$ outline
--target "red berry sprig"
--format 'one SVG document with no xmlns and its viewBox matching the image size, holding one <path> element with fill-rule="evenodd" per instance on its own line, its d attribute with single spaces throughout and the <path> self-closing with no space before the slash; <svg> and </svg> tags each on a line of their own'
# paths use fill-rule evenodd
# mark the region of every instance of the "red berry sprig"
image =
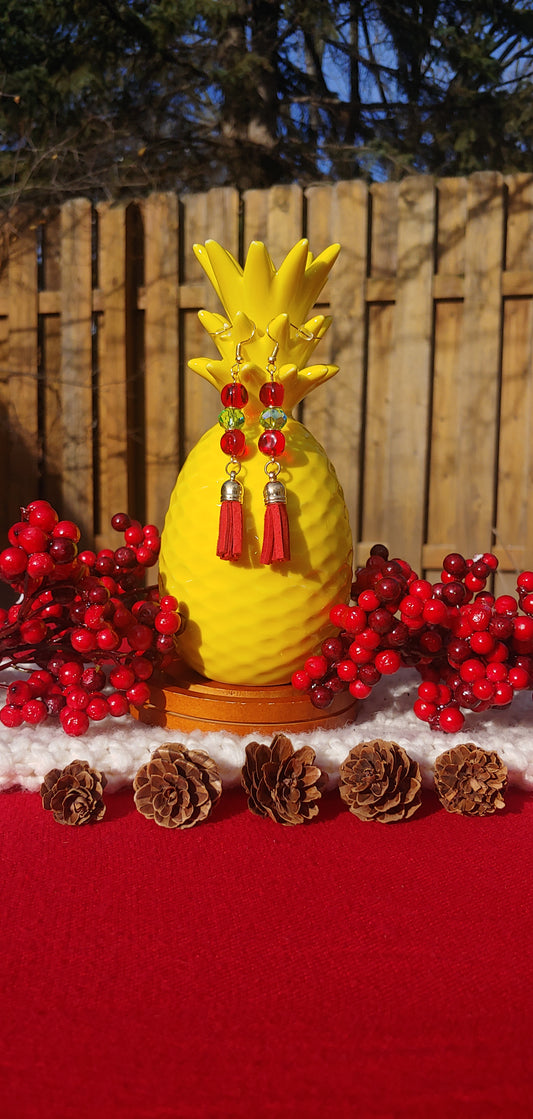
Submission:
<svg viewBox="0 0 533 1119">
<path fill-rule="evenodd" d="M 141 706 L 149 699 L 148 681 L 156 667 L 163 667 L 174 648 L 174 638 L 183 624 L 174 596 L 160 595 L 156 586 L 144 588 L 146 570 L 156 563 L 161 543 L 156 525 L 143 526 L 123 512 L 113 515 L 112 528 L 123 534 L 124 543 L 116 549 L 78 551 L 80 531 L 75 522 L 61 519 L 49 503 L 38 499 L 21 510 L 21 519 L 8 529 L 9 546 L 0 553 L 0 576 L 21 597 L 7 610 L 0 610 L 0 668 L 23 668 L 27 675 L 6 685 L 6 702 L 0 710 L 0 720 L 5 726 L 36 725 L 51 717 L 58 718 L 65 733 L 75 736 L 85 733 L 91 722 L 127 714 L 131 706 Z"/>
<path fill-rule="evenodd" d="M 433 584 L 417 576 L 403 559 L 390 560 L 385 546 L 375 545 L 364 567 L 357 570 L 352 588 L 352 603 L 334 605 L 329 619 L 341 632 L 323 643 L 319 654 L 308 658 L 303 667 L 292 676 L 293 687 L 309 694 L 312 703 L 319 708 L 328 708 L 336 692 L 347 688 L 357 699 L 365 699 L 383 676 L 393 674 L 402 666 L 415 666 L 422 678 L 413 712 L 433 729 L 453 733 L 462 729 L 465 709 L 481 712 L 492 707 L 508 707 L 517 691 L 533 688 L 533 572 L 525 571 L 517 577 L 517 595 L 494 596 L 485 590 L 488 578 L 497 570 L 498 560 L 491 552 L 468 559 L 454 552 L 444 558 L 440 581 Z"/>
</svg>

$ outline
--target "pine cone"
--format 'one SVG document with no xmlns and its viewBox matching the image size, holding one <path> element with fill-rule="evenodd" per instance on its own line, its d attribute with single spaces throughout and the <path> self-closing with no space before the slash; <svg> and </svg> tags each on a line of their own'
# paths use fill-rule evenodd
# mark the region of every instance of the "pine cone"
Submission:
<svg viewBox="0 0 533 1119">
<path fill-rule="evenodd" d="M 285 825 L 295 825 L 309 820 L 318 813 L 318 801 L 329 778 L 314 765 L 315 752 L 309 745 L 294 751 L 291 741 L 282 734 L 276 734 L 270 745 L 251 742 L 246 747 L 246 761 L 241 773 L 241 782 L 248 796 L 248 806 L 252 812 Z"/>
<path fill-rule="evenodd" d="M 485 751 L 472 743 L 465 743 L 448 750 L 437 757 L 434 772 L 435 788 L 440 801 L 449 812 L 472 816 L 486 816 L 506 806 L 502 795 L 507 783 L 507 768 L 496 752 Z"/>
<path fill-rule="evenodd" d="M 222 784 L 217 766 L 207 753 L 201 750 L 189 750 L 180 743 L 166 743 L 155 750 L 149 762 L 142 766 L 137 773 L 133 783 L 135 805 L 139 812 L 149 819 L 154 819 L 157 825 L 172 828 L 190 828 L 206 819 L 222 793 Z"/>
<path fill-rule="evenodd" d="M 378 740 L 357 744 L 340 766 L 340 794 L 352 813 L 362 820 L 376 820 L 383 823 L 398 821 L 411 817 L 421 805 L 421 776 L 419 767 L 397 743 Z"/>
<path fill-rule="evenodd" d="M 106 811 L 102 794 L 107 781 L 105 775 L 94 769 L 85 761 L 75 760 L 61 770 L 55 768 L 47 773 L 40 789 L 44 810 L 51 810 L 57 823 L 76 826 L 100 820 Z"/>
</svg>

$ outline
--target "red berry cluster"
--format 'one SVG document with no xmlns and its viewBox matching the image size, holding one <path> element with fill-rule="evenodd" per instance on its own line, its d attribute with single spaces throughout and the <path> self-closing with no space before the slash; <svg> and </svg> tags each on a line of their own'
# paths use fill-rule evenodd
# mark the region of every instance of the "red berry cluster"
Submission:
<svg viewBox="0 0 533 1119">
<path fill-rule="evenodd" d="M 37 499 L 21 510 L 21 519 L 8 530 L 9 546 L 0 552 L 0 576 L 20 597 L 8 610 L 0 610 L 0 668 L 23 668 L 27 677 L 3 685 L 7 690 L 5 705 L 0 710 L 0 720 L 5 726 L 37 725 L 48 717 L 58 717 L 66 733 L 77 736 L 87 731 L 90 721 L 127 714 L 130 705 L 140 706 L 149 698 L 148 678 L 174 648 L 174 638 L 183 624 L 175 597 L 167 595 L 160 598 L 156 587 L 144 588 L 146 569 L 156 564 L 160 543 L 157 526 L 143 526 L 122 512 L 112 517 L 112 527 L 123 534 L 124 544 L 115 550 L 79 551 L 80 530 L 72 520 L 61 520 L 48 502 Z"/>
<path fill-rule="evenodd" d="M 339 634 L 323 642 L 320 654 L 308 658 L 303 668 L 292 675 L 293 687 L 309 694 L 312 703 L 319 708 L 329 707 L 335 693 L 347 689 L 358 699 L 366 698 L 379 680 L 405 666 L 415 666 L 422 677 L 414 707 L 415 714 L 437 731 L 458 732 L 464 724 L 463 709 L 478 711 L 510 705 L 516 690 L 533 689 L 533 572 L 525 571 L 517 577 L 517 597 L 505 595 L 496 596 L 485 590 L 487 581 L 497 568 L 497 558 L 488 552 L 469 560 L 454 552 L 445 557 L 439 583 L 420 578 L 403 559 L 390 559 L 384 545 L 374 545 L 365 567 L 357 570 L 352 588 L 352 605 L 337 604 L 330 612 L 330 621 L 340 629 Z"/>
</svg>

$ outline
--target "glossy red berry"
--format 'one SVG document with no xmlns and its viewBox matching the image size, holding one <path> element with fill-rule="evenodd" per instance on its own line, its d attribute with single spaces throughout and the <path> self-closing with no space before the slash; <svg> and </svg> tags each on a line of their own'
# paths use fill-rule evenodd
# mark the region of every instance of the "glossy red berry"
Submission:
<svg viewBox="0 0 533 1119">
<path fill-rule="evenodd" d="M 422 614 L 423 621 L 432 625 L 446 625 L 449 617 L 448 609 L 444 601 L 440 599 L 430 599 L 424 603 Z"/>
<path fill-rule="evenodd" d="M 527 617 L 517 617 L 514 621 L 514 639 L 522 644 L 533 642 L 533 618 Z"/>
<path fill-rule="evenodd" d="M 494 637 L 486 630 L 484 631 L 477 631 L 473 633 L 469 639 L 470 647 L 475 654 L 489 654 L 493 651 L 495 644 Z"/>
<path fill-rule="evenodd" d="M 322 678 L 328 670 L 328 662 L 325 656 L 321 655 L 314 655 L 306 659 L 304 666 L 304 671 L 309 675 L 312 680 L 317 680 Z"/>
<path fill-rule="evenodd" d="M 372 687 L 361 680 L 357 679 L 349 683 L 349 691 L 351 695 L 358 699 L 363 700 L 369 697 L 372 691 Z"/>
<path fill-rule="evenodd" d="M 22 725 L 23 721 L 23 716 L 21 707 L 13 704 L 7 704 L 2 708 L 0 710 L 0 720 L 5 727 L 12 728 L 16 728 Z"/>
<path fill-rule="evenodd" d="M 398 601 L 402 593 L 402 586 L 398 579 L 391 577 L 383 577 L 376 582 L 375 587 L 375 593 L 381 602 L 391 602 Z M 378 602 L 376 606 L 380 604 Z"/>
<path fill-rule="evenodd" d="M 454 705 L 450 705 L 439 712 L 438 719 L 439 726 L 442 731 L 449 733 L 456 733 L 461 730 L 464 723 L 464 716 L 460 709 Z"/>
<path fill-rule="evenodd" d="M 130 663 L 130 667 L 133 669 L 136 679 L 145 680 L 149 679 L 153 673 L 153 664 L 146 657 L 133 657 Z"/>
<path fill-rule="evenodd" d="M 428 722 L 436 715 L 437 707 L 435 703 L 419 698 L 413 703 L 413 710 L 418 719 Z"/>
<path fill-rule="evenodd" d="M 494 605 L 494 608 L 497 614 L 510 615 L 512 616 L 517 614 L 518 610 L 518 606 L 515 598 L 510 595 L 501 595 L 496 598 Z"/>
<path fill-rule="evenodd" d="M 63 730 L 70 736 L 76 737 L 85 733 L 89 727 L 89 720 L 86 711 L 76 710 L 66 706 L 61 709 L 59 716 Z"/>
<path fill-rule="evenodd" d="M 312 679 L 306 671 L 302 670 L 297 670 L 292 677 L 292 686 L 299 691 L 306 692 L 310 690 L 312 683 Z"/>
<path fill-rule="evenodd" d="M 80 680 L 81 685 L 90 693 L 98 692 L 105 686 L 106 680 L 104 671 L 100 665 L 89 665 L 82 673 Z"/>
<path fill-rule="evenodd" d="M 51 505 L 46 500 L 35 500 L 26 507 L 25 512 L 30 525 L 39 527 L 46 532 L 50 534 L 58 521 L 58 515 Z"/>
<path fill-rule="evenodd" d="M 428 680 L 422 682 L 418 687 L 418 694 L 419 698 L 427 702 L 435 704 L 439 701 L 439 687 L 437 683 Z"/>
<path fill-rule="evenodd" d="M 393 649 L 386 649 L 376 655 L 375 660 L 375 664 L 380 673 L 384 675 L 390 675 L 398 671 L 401 666 L 401 658 L 398 652 Z"/>
<path fill-rule="evenodd" d="M 147 702 L 150 697 L 150 689 L 147 683 L 140 681 L 132 685 L 126 692 L 126 697 L 129 702 L 135 706 L 139 706 Z"/>
<path fill-rule="evenodd" d="M 57 522 L 52 531 L 53 538 L 66 538 L 77 544 L 81 536 L 80 528 L 72 521 L 68 520 L 62 520 Z"/>
<path fill-rule="evenodd" d="M 129 709 L 129 705 L 125 695 L 119 692 L 112 692 L 107 697 L 107 701 L 110 715 L 114 717 L 121 717 L 128 713 Z"/>
<path fill-rule="evenodd" d="M 133 685 L 136 679 L 135 673 L 131 667 L 121 665 L 114 668 L 112 670 L 109 677 L 110 684 L 116 689 L 125 691 Z"/>
<path fill-rule="evenodd" d="M 354 662 L 351 660 L 343 660 L 339 661 L 336 667 L 338 675 L 340 679 L 349 683 L 357 678 L 358 674 L 358 669 Z"/>
<path fill-rule="evenodd" d="M 525 690 L 529 685 L 530 677 L 528 672 L 520 666 L 515 666 L 510 668 L 508 674 L 508 683 L 516 690 Z"/>
<path fill-rule="evenodd" d="M 514 690 L 511 684 L 505 681 L 502 681 L 496 685 L 495 691 L 491 701 L 494 706 L 506 706 L 513 700 Z"/>
<path fill-rule="evenodd" d="M 154 621 L 155 628 L 159 633 L 166 634 L 173 634 L 177 633 L 180 627 L 180 617 L 175 613 L 161 611 L 156 614 Z"/>
<path fill-rule="evenodd" d="M 72 630 L 70 637 L 70 641 L 73 649 L 80 654 L 86 654 L 95 650 L 96 646 L 96 637 L 93 631 L 80 627 Z"/>
<path fill-rule="evenodd" d="M 99 649 L 105 652 L 109 652 L 118 649 L 121 639 L 115 630 L 110 626 L 106 625 L 97 632 L 96 637 L 96 643 Z"/>
<path fill-rule="evenodd" d="M 20 707 L 32 698 L 32 690 L 26 680 L 17 680 L 10 684 L 7 690 L 7 698 L 8 704 Z"/>
<path fill-rule="evenodd" d="M 463 578 L 466 574 L 468 569 L 465 558 L 460 553 L 450 553 L 443 559 L 443 569 L 457 579 Z"/>
<path fill-rule="evenodd" d="M 309 694 L 313 706 L 321 709 L 326 708 L 330 705 L 333 699 L 333 694 L 330 689 L 320 684 L 316 684 L 311 689 Z"/>
<path fill-rule="evenodd" d="M 476 658 L 469 658 L 462 663 L 459 670 L 461 678 L 466 682 L 472 682 L 476 679 L 480 679 L 486 675 L 486 669 L 482 662 Z"/>
<path fill-rule="evenodd" d="M 371 612 L 380 606 L 380 600 L 377 595 L 373 590 L 368 589 L 361 592 L 358 597 L 358 606 L 366 612 Z"/>
<path fill-rule="evenodd" d="M 113 529 L 119 532 L 124 532 L 130 525 L 131 521 L 129 515 L 125 513 L 118 512 L 111 517 L 111 525 Z"/>
<path fill-rule="evenodd" d="M 79 685 L 74 685 L 66 690 L 65 697 L 67 706 L 76 710 L 84 710 L 88 705 L 90 697 L 86 689 Z"/>
<path fill-rule="evenodd" d="M 45 532 L 42 528 L 28 524 L 24 524 L 17 536 L 17 546 L 21 547 L 30 555 L 37 552 L 44 552 L 49 542 L 49 534 Z"/>
<path fill-rule="evenodd" d="M 168 612 L 172 612 L 177 610 L 178 606 L 178 600 L 172 595 L 165 595 L 161 596 L 159 604 L 162 611 Z"/>
<path fill-rule="evenodd" d="M 109 713 L 109 708 L 106 697 L 100 694 L 96 694 L 91 696 L 86 708 L 86 713 L 92 721 L 100 721 L 106 717 Z"/>
<path fill-rule="evenodd" d="M 35 726 L 43 722 L 47 716 L 47 710 L 45 705 L 41 699 L 31 699 L 22 706 L 21 711 L 24 721 L 29 724 Z"/>
<path fill-rule="evenodd" d="M 52 573 L 55 567 L 53 559 L 47 552 L 36 552 L 28 557 L 27 571 L 31 578 L 40 579 L 44 578 Z"/>
<path fill-rule="evenodd" d="M 28 558 L 26 553 L 23 548 L 17 547 L 9 547 L 3 550 L 0 554 L 0 572 L 3 577 L 8 580 L 24 573 L 27 566 Z"/>
<path fill-rule="evenodd" d="M 42 620 L 36 619 L 31 619 L 21 623 L 20 632 L 22 641 L 30 645 L 38 645 L 46 636 L 46 625 Z"/>
<path fill-rule="evenodd" d="M 48 551 L 55 564 L 70 564 L 75 558 L 77 554 L 77 545 L 73 540 L 66 536 L 53 539 L 50 543 Z"/>
</svg>

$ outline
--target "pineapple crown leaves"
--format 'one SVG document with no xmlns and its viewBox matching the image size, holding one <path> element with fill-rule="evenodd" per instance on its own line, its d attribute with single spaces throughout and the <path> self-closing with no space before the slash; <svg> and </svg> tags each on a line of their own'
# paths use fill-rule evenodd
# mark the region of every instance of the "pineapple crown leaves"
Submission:
<svg viewBox="0 0 533 1119">
<path fill-rule="evenodd" d="M 307 239 L 301 239 L 288 253 L 277 271 L 263 242 L 253 241 L 250 245 L 243 269 L 232 255 L 215 241 L 209 240 L 203 245 L 194 245 L 193 250 L 218 296 L 232 323 L 239 310 L 248 315 L 258 328 L 264 331 L 267 324 L 278 314 L 286 312 L 293 323 L 301 324 L 308 315 L 325 283 L 340 250 L 340 245 L 334 243 L 314 259 L 309 250 Z"/>
<path fill-rule="evenodd" d="M 200 357 L 189 362 L 189 366 L 220 390 L 234 365 L 237 346 L 241 344 L 242 362 L 239 373 L 249 389 L 256 394 L 264 381 L 267 364 L 277 342 L 276 357 L 277 375 L 285 386 L 287 407 L 292 408 L 314 387 L 335 375 L 339 367 L 331 365 L 306 366 L 307 361 L 331 324 L 331 318 L 321 315 L 305 320 L 324 285 L 340 250 L 339 244 L 331 245 L 314 259 L 309 251 L 307 239 L 302 239 L 289 252 L 277 271 L 264 244 L 257 241 L 252 242 L 243 269 L 228 251 L 213 240 L 193 248 L 226 312 L 227 318 L 204 310 L 199 312 L 200 321 L 215 343 L 221 356 L 220 362 Z"/>
</svg>

